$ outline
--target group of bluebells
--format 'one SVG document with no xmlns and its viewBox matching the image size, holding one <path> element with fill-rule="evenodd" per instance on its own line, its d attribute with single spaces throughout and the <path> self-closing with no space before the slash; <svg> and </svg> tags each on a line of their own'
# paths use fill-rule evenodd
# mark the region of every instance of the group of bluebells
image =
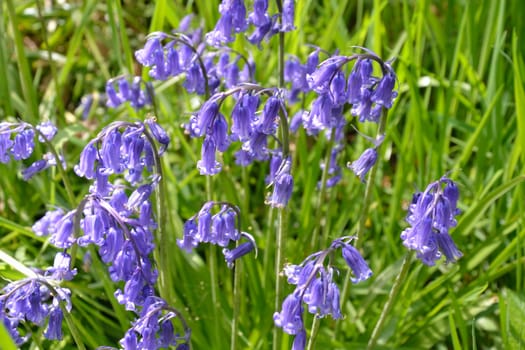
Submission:
<svg viewBox="0 0 525 350">
<path fill-rule="evenodd" d="M 309 312 L 320 318 L 330 315 L 335 319 L 341 319 L 342 315 L 340 307 L 340 292 L 333 275 L 338 273 L 337 269 L 331 265 L 336 250 L 341 249 L 342 256 L 354 275 L 351 282 L 356 283 L 366 280 L 372 276 L 372 271 L 358 251 L 349 242 L 355 237 L 342 237 L 333 241 L 328 248 L 310 255 L 299 265 L 288 265 L 283 269 L 289 283 L 295 286 L 295 290 L 284 299 L 281 312 L 275 312 L 273 318 L 276 326 L 282 328 L 285 333 L 295 336 L 292 349 L 296 350 L 304 349 L 306 342 L 306 331 L 303 321 L 304 303 L 307 307 Z M 325 261 L 328 256 L 330 262 L 325 267 Z"/>
<path fill-rule="evenodd" d="M 201 243 L 208 243 L 219 246 L 223 248 L 223 254 L 228 267 L 232 268 L 235 260 L 249 253 L 255 249 L 255 242 L 252 236 L 245 232 L 240 232 L 240 212 L 238 208 L 228 203 L 210 201 L 205 203 L 199 212 L 184 223 L 183 238 L 178 240 L 177 243 L 180 248 L 190 252 Z M 249 241 L 240 244 L 232 249 L 227 248 L 233 242 L 237 242 L 244 237 Z M 218 206 L 220 207 L 218 213 L 212 214 L 212 210 Z"/>
<path fill-rule="evenodd" d="M 294 30 L 294 0 L 283 0 L 278 14 L 270 14 L 268 0 L 255 0 L 249 10 L 243 0 L 223 0 L 219 7 L 220 19 L 209 34 L 191 27 L 192 16 L 185 17 L 172 33 L 157 32 L 149 34 L 144 46 L 135 52 L 136 61 L 148 69 L 151 80 L 165 80 L 184 75 L 183 87 L 189 92 L 201 95 L 205 100 L 184 126 L 189 137 L 202 139 L 201 158 L 196 165 L 201 175 L 210 176 L 218 174 L 223 167 L 221 154 L 234 148 L 236 165 L 247 166 L 257 161 L 269 163 L 269 173 L 264 179 L 272 191 L 265 200 L 266 204 L 279 209 L 286 208 L 292 196 L 294 182 L 288 136 L 302 127 L 310 137 L 323 133 L 332 146 L 328 162 L 320 165 L 328 172 L 327 187 L 335 186 L 343 176 L 338 157 L 346 147 L 348 127 L 347 110 L 361 122 L 381 123 L 397 96 L 397 79 L 390 62 L 363 48 L 363 53 L 346 56 L 338 54 L 330 55 L 316 47 L 303 65 L 296 56 L 289 56 L 283 73 L 286 86 L 261 86 L 255 82 L 255 62 L 225 45 L 234 42 L 237 34 L 245 33 L 246 40 L 257 47 L 277 33 Z M 154 233 L 157 228 L 151 197 L 162 179 L 159 160 L 169 146 L 170 138 L 153 116 L 142 122 L 113 122 L 85 145 L 74 173 L 90 181 L 89 190 L 77 207 L 68 211 L 62 208 L 53 208 L 32 226 L 36 235 L 49 237 L 49 243 L 61 250 L 56 254 L 54 266 L 7 285 L 0 296 L 0 317 L 18 346 L 30 337 L 19 333 L 21 323 L 28 322 L 45 327 L 44 336 L 49 339 L 61 339 L 63 313 L 71 311 L 70 291 L 59 284 L 72 278 L 78 273 L 68 252 L 75 245 L 80 247 L 95 246 L 101 261 L 107 265 L 110 279 L 119 285 L 114 295 L 118 302 L 137 316 L 120 342 L 122 349 L 154 349 L 176 346 L 179 350 L 189 349 L 191 331 L 181 314 L 158 295 L 155 288 L 159 273 L 152 258 L 156 243 Z M 334 240 L 328 248 L 310 255 L 300 264 L 284 266 L 284 274 L 295 289 L 283 300 L 282 309 L 272 315 L 275 325 L 294 337 L 293 350 L 305 349 L 307 335 L 303 321 L 304 308 L 317 317 L 342 318 L 340 292 L 336 280 L 339 271 L 333 264 L 338 249 L 353 274 L 352 283 L 358 283 L 371 277 L 372 271 L 357 249 L 350 244 L 355 237 L 345 236 Z M 404 245 L 427 265 L 433 265 L 443 254 L 450 263 L 462 256 L 448 232 L 456 224 L 458 188 L 452 180 L 444 176 L 414 196 L 406 219 L 410 226 L 400 235 Z M 203 242 L 221 246 L 227 266 L 232 268 L 236 260 L 256 249 L 254 238 L 241 230 L 240 210 L 234 204 L 208 200 L 197 213 L 185 222 L 182 237 L 177 242 L 180 248 L 190 253 Z M 35 136 L 41 142 L 50 142 L 58 130 L 48 121 L 35 127 L 25 123 L 0 122 L 0 162 L 28 159 L 33 152 Z M 106 82 L 105 105 L 113 109 L 127 102 L 136 110 L 154 103 L 153 84 L 136 77 L 119 76 Z M 363 135 L 373 145 L 347 166 L 363 181 L 378 159 L 377 149 L 386 135 L 373 138 Z M 21 172 L 25 180 L 57 163 L 56 153 L 48 153 Z M 291 117 L 287 114 L 291 106 L 300 100 L 304 106 Z M 182 324 L 183 334 L 175 333 L 174 323 Z M 231 112 L 225 115 L 227 99 L 231 99 Z M 308 95 L 311 102 L 309 110 L 304 107 Z M 327 59 L 320 61 L 320 54 L 329 55 Z"/>
<path fill-rule="evenodd" d="M 35 146 L 35 136 L 40 143 L 49 142 L 53 139 L 57 132 L 57 128 L 49 121 L 43 122 L 34 127 L 30 124 L 22 121 L 16 122 L 1 121 L 0 124 L 0 162 L 5 164 L 13 160 L 17 161 L 29 159 L 34 152 Z M 27 181 L 36 174 L 48 168 L 57 164 L 56 156 L 48 152 L 43 155 L 41 159 L 34 162 L 26 168 L 22 170 L 22 177 Z"/>
<path fill-rule="evenodd" d="M 174 335 L 172 319 L 182 317 L 156 295 L 155 286 L 158 274 L 152 259 L 152 253 L 155 246 L 153 232 L 157 227 L 150 198 L 160 179 L 158 171 L 159 157 L 164 153 L 170 142 L 169 136 L 153 117 L 143 122 L 114 122 L 106 127 L 86 145 L 74 170 L 78 176 L 91 180 L 89 191 L 77 207 L 69 211 L 57 207 L 49 211 L 32 226 L 33 230 L 37 236 L 48 236 L 50 243 L 61 250 L 55 257 L 55 266 L 36 276 L 8 284 L 3 290 L 1 315 L 8 330 L 19 345 L 27 338 L 19 335 L 17 328 L 21 321 L 29 321 L 40 326 L 49 317 L 47 330 L 43 335 L 49 339 L 61 339 L 62 309 L 59 302 L 65 301 L 67 311 L 72 310 L 68 290 L 58 286 L 57 282 L 73 278 L 77 270 L 71 268 L 72 262 L 67 252 L 74 245 L 85 247 L 92 245 L 97 247 L 100 260 L 108 266 L 109 278 L 122 287 L 116 290 L 114 296 L 126 309 L 137 313 L 137 319 L 119 344 L 125 349 L 156 349 L 173 345 L 186 346 L 189 342 L 190 332 L 187 326 L 182 336 Z"/>
</svg>

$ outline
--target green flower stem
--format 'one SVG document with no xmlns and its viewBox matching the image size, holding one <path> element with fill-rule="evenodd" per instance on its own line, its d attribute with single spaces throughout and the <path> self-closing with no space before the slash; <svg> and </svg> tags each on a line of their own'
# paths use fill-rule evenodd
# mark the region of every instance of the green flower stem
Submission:
<svg viewBox="0 0 525 350">
<path fill-rule="evenodd" d="M 82 340 L 82 338 L 78 331 L 76 326 L 75 325 L 72 317 L 63 304 L 63 302 L 60 302 L 60 308 L 62 309 L 63 317 L 67 324 L 71 334 L 76 344 L 78 350 L 84 350 L 86 349 Z"/>
<path fill-rule="evenodd" d="M 275 273 L 276 282 L 275 287 L 275 299 L 274 310 L 280 310 L 283 287 L 282 279 L 280 275 L 283 258 L 284 245 L 283 244 L 287 226 L 287 217 L 286 213 L 285 208 L 278 208 L 278 223 L 276 239 Z M 281 330 L 274 326 L 273 333 L 273 349 L 276 350 L 280 348 L 281 346 L 282 333 Z"/>
<path fill-rule="evenodd" d="M 400 272 L 395 280 L 386 302 L 370 338 L 367 346 L 367 350 L 370 350 L 374 348 L 377 342 L 379 336 L 387 317 L 391 310 L 394 304 L 397 299 L 396 298 L 407 276 L 413 254 L 413 252 L 409 252 L 405 257 L 402 264 Z"/>
<path fill-rule="evenodd" d="M 315 342 L 320 326 L 320 319 L 316 314 L 313 318 L 312 323 L 310 338 L 309 339 L 306 348 L 306 350 L 314 350 Z"/>
<path fill-rule="evenodd" d="M 218 345 L 219 342 L 220 330 L 219 323 L 219 317 L 217 297 L 217 288 L 218 284 L 217 273 L 217 259 L 216 248 L 214 245 L 210 244 L 208 248 L 208 256 L 210 275 L 210 282 L 212 301 L 212 306 L 214 322 L 214 334 L 215 340 Z M 212 180 L 211 176 L 206 176 L 206 195 L 207 201 L 213 201 L 212 184 Z"/>
<path fill-rule="evenodd" d="M 329 165 L 332 151 L 334 143 L 332 139 L 330 139 L 327 147 L 324 162 L 324 166 L 321 179 L 321 186 L 318 192 L 316 207 L 315 209 L 316 211 L 314 223 L 315 225 L 312 233 L 311 248 L 312 252 L 318 246 L 320 226 L 319 223 L 321 220 L 322 212 L 321 207 L 325 198 L 327 189 L 326 185 L 328 177 L 329 169 Z"/>
<path fill-rule="evenodd" d="M 374 185 L 378 166 L 375 164 L 370 171 L 366 185 L 365 193 L 363 201 L 363 205 L 361 215 L 359 219 L 356 235 L 356 240 L 355 247 L 358 249 L 361 245 L 363 238 L 365 225 L 368 215 L 370 204 L 372 197 L 372 189 Z M 351 274 L 351 270 L 347 266 L 347 271 L 342 291 L 340 300 L 344 302 L 348 298 Z M 385 109 L 381 116 L 377 134 L 379 137 L 385 133 L 387 118 L 387 113 Z M 335 337 L 338 333 L 340 328 L 340 323 L 338 323 L 335 330 Z"/>
<path fill-rule="evenodd" d="M 18 68 L 23 95 L 26 103 L 25 109 L 24 118 L 34 124 L 35 124 L 39 121 L 38 101 L 36 91 L 34 86 L 29 63 L 25 52 L 24 43 L 22 36 L 22 32 L 19 28 L 14 2 L 13 0 L 8 0 L 6 1 L 8 17 L 6 18 L 10 19 L 12 31 L 12 35 L 14 36 L 14 44 Z"/>
<path fill-rule="evenodd" d="M 238 345 L 237 344 L 237 340 L 239 317 L 240 313 L 241 299 L 242 295 L 240 286 L 241 278 L 242 267 L 241 263 L 241 259 L 238 259 L 234 266 L 233 296 L 233 313 L 232 317 L 231 338 L 231 350 L 236 350 Z"/>
<path fill-rule="evenodd" d="M 60 116 L 64 117 L 65 113 L 65 109 L 64 104 L 61 97 L 62 95 L 61 91 L 61 87 L 58 82 L 58 76 L 55 61 L 52 56 L 47 33 L 47 27 L 45 19 L 43 12 L 41 0 L 37 0 L 36 2 L 38 14 L 38 17 L 41 23 L 41 31 L 46 50 L 50 68 L 53 81 L 53 90 L 55 91 L 55 95 L 53 101 L 53 105 L 56 105 Z"/>
<path fill-rule="evenodd" d="M 153 137 L 146 127 L 144 133 L 153 150 L 155 168 L 155 172 L 159 177 L 159 182 L 155 189 L 157 218 L 158 226 L 156 230 L 156 245 L 158 249 L 154 249 L 154 259 L 158 262 L 159 266 L 158 272 L 159 274 L 159 288 L 160 296 L 168 302 L 168 304 L 173 303 L 172 289 L 173 285 L 171 279 L 169 259 L 170 238 L 165 234 L 166 222 L 167 218 L 166 209 L 167 204 L 165 196 L 166 190 L 166 183 L 159 154 Z"/>
</svg>

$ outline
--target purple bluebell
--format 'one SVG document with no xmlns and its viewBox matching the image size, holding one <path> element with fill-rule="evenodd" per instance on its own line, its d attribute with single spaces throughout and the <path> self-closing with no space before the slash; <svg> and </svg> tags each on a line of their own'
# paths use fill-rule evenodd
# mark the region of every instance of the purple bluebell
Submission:
<svg viewBox="0 0 525 350">
<path fill-rule="evenodd" d="M 44 337 L 51 340 L 62 340 L 62 329 L 63 313 L 60 307 L 57 305 L 51 308 L 49 315 L 49 320 L 48 325 L 44 333 Z"/>
<path fill-rule="evenodd" d="M 189 342 L 191 335 L 191 331 L 187 326 L 185 321 L 181 316 L 179 312 L 168 305 L 165 300 L 153 295 L 147 297 L 144 302 L 141 310 L 137 312 L 138 318 L 132 323 L 132 327 L 127 331 L 123 339 L 120 340 L 120 345 L 126 350 L 144 349 L 153 350 L 175 346 L 179 349 L 180 346 Z M 184 327 L 182 336 L 175 332 L 172 322 L 175 318 L 179 318 Z"/>
<path fill-rule="evenodd" d="M 254 250 L 255 247 L 253 242 L 249 241 L 248 242 L 244 242 L 242 243 L 238 246 L 233 249 L 229 250 L 230 249 L 224 249 L 223 252 L 228 267 L 231 268 L 233 267 L 234 261 L 249 253 Z"/>
<path fill-rule="evenodd" d="M 55 246 L 61 248 L 68 248 L 72 246 L 76 241 L 76 240 L 73 234 L 74 225 L 73 224 L 73 212 L 71 212 L 61 218 L 56 224 L 56 228 L 55 232 L 52 232 L 50 237 L 49 242 Z"/>
<path fill-rule="evenodd" d="M 0 135 L 0 162 L 3 163 L 8 163 L 10 160 L 10 153 L 8 152 L 11 148 L 13 144 L 13 142 L 10 138 L 10 131 L 6 131 L 8 132 L 1 132 Z"/>
<path fill-rule="evenodd" d="M 288 32 L 294 30 L 295 28 L 294 24 L 295 10 L 295 0 L 283 0 L 282 5 L 281 22 L 280 31 L 284 32 Z"/>
<path fill-rule="evenodd" d="M 266 23 L 260 26 L 255 28 L 255 29 L 247 38 L 247 39 L 251 44 L 256 45 L 260 48 L 260 45 L 263 39 L 267 38 L 271 35 L 271 31 L 273 24 L 272 20 L 271 20 Z"/>
<path fill-rule="evenodd" d="M 162 46 L 161 41 L 165 35 L 164 33 L 157 32 L 159 33 L 152 33 L 148 39 L 143 49 L 140 49 L 135 52 L 135 57 L 139 63 L 145 66 L 153 66 L 156 62 L 156 52 L 164 50 Z"/>
<path fill-rule="evenodd" d="M 188 252 L 190 252 L 196 247 L 197 247 L 200 241 L 197 237 L 198 229 L 195 219 L 191 218 L 184 223 L 183 234 L 183 238 L 177 240 L 178 246 Z"/>
<path fill-rule="evenodd" d="M 459 194 L 457 187 L 453 181 L 445 177 L 428 185 L 424 192 L 420 192 L 415 194 L 409 207 L 406 221 L 411 225 L 400 234 L 404 244 L 408 249 L 415 250 L 419 259 L 426 265 L 431 266 L 445 254 L 446 262 L 454 262 L 463 255 L 459 250 L 450 236 L 449 230 L 457 224 L 455 217 L 461 212 L 456 207 Z"/>
<path fill-rule="evenodd" d="M 37 161 L 36 161 L 30 165 L 30 166 L 23 170 L 22 171 L 22 176 L 25 181 L 29 180 L 32 177 L 36 174 L 48 168 L 50 165 L 47 160 L 42 159 Z"/>
<path fill-rule="evenodd" d="M 377 160 L 377 150 L 374 148 L 370 148 L 365 150 L 361 156 L 355 161 L 347 165 L 360 179 L 363 182 L 365 182 L 365 177 L 368 172 L 375 164 Z"/>
<path fill-rule="evenodd" d="M 75 165 L 74 170 L 77 175 L 81 177 L 85 177 L 88 179 L 93 179 L 96 173 L 95 170 L 95 163 L 97 160 L 97 149 L 92 141 L 85 146 L 80 155 L 80 161 L 78 165 Z"/>
<path fill-rule="evenodd" d="M 341 248 L 342 254 L 356 277 L 351 280 L 356 283 L 369 278 L 372 273 L 356 249 L 348 244 L 355 237 L 342 237 L 333 241 L 327 249 L 311 254 L 300 265 L 286 265 L 284 270 L 288 283 L 296 286 L 294 291 L 284 299 L 281 313 L 274 313 L 274 321 L 275 325 L 282 328 L 287 334 L 298 335 L 303 330 L 302 317 L 302 303 L 306 303 L 309 312 L 319 317 L 330 315 L 335 319 L 342 319 L 339 288 L 333 280 L 334 269 L 331 264 L 333 259 L 329 258 L 329 262 L 325 267 L 325 261 L 328 256 L 332 257 L 334 251 Z M 303 346 L 303 340 L 299 337 L 297 346 Z"/>
<path fill-rule="evenodd" d="M 274 178 L 273 185 L 273 192 L 267 199 L 265 203 L 273 207 L 280 208 L 286 207 L 291 196 L 293 188 L 294 181 L 291 172 L 291 158 L 289 157 L 282 162 L 280 167 L 277 171 Z"/>
<path fill-rule="evenodd" d="M 295 336 L 293 341 L 291 350 L 304 350 L 306 345 L 306 332 L 304 328 L 298 332 Z"/>
<path fill-rule="evenodd" d="M 51 278 L 58 280 L 70 280 L 78 273 L 76 268 L 71 269 L 71 256 L 64 252 L 59 252 L 55 255 L 53 267 L 51 267 L 46 270 L 46 274 Z"/>
<path fill-rule="evenodd" d="M 206 83 L 201 67 L 197 61 L 193 61 L 189 67 L 186 72 L 186 78 L 183 85 L 189 93 L 196 93 L 202 95 L 205 93 L 205 89 Z"/>
<path fill-rule="evenodd" d="M 249 13 L 248 17 L 248 21 L 256 27 L 260 27 L 266 25 L 270 20 L 267 12 L 268 8 L 268 0 L 254 0 L 253 7 L 253 11 Z"/>
<path fill-rule="evenodd" d="M 194 124 L 190 125 L 190 129 L 194 135 L 199 137 L 203 136 L 209 132 L 213 125 L 213 121 L 219 112 L 219 103 L 217 102 L 221 97 L 223 95 L 215 95 L 205 102 L 202 106 L 196 117 Z"/>
<path fill-rule="evenodd" d="M 26 338 L 21 338 L 17 328 L 21 322 L 29 321 L 34 324 L 41 326 L 48 320 L 48 326 L 44 334 L 45 338 L 54 340 L 61 339 L 62 310 L 59 306 L 61 302 L 64 302 L 64 306 L 67 311 L 71 311 L 70 291 L 68 289 L 52 285 L 51 281 L 44 276 L 40 275 L 33 276 L 7 284 L 1 291 L 0 300 L 1 309 L 0 314 L 4 324 L 19 346 L 28 339 Z"/>
<path fill-rule="evenodd" d="M 222 167 L 220 163 L 216 161 L 216 155 L 217 147 L 212 137 L 206 137 L 203 142 L 201 153 L 201 159 L 197 163 L 197 167 L 201 175 L 214 175 L 220 172 Z"/>
<path fill-rule="evenodd" d="M 53 139 L 56 134 L 58 130 L 56 126 L 51 122 L 50 121 L 46 121 L 41 123 L 36 126 L 36 128 L 39 132 L 39 134 L 38 138 L 39 142 L 44 142 L 45 140 L 50 141 Z"/>
<path fill-rule="evenodd" d="M 259 95 L 242 94 L 238 99 L 232 111 L 231 118 L 232 118 L 231 135 L 233 140 L 238 140 L 242 142 L 249 140 L 253 132 L 253 122 L 255 118 L 255 114 L 259 104 Z"/>
<path fill-rule="evenodd" d="M 279 98 L 275 96 L 271 96 L 267 101 L 263 109 L 262 115 L 256 125 L 256 129 L 261 133 L 268 135 L 273 135 L 276 131 L 279 117 L 279 113 L 282 107 L 282 102 Z"/>
<path fill-rule="evenodd" d="M 292 335 L 296 335 L 304 329 L 303 318 L 303 308 L 301 304 L 302 302 L 300 294 L 301 293 L 295 292 L 286 297 L 282 304 L 282 308 L 281 312 L 274 312 L 273 319 L 276 326 L 282 328 L 285 333 Z"/>
<path fill-rule="evenodd" d="M 33 232 L 38 236 L 46 236 L 56 231 L 57 224 L 58 224 L 64 215 L 64 211 L 61 209 L 54 209 L 56 210 L 49 211 L 40 219 L 37 221 L 35 223 L 32 227 Z"/>
<path fill-rule="evenodd" d="M 367 279 L 372 276 L 372 272 L 363 258 L 359 252 L 351 244 L 344 243 L 342 246 L 342 255 L 348 265 L 354 274 L 355 277 L 351 278 L 352 283 L 358 283 Z"/>
<path fill-rule="evenodd" d="M 396 80 L 396 78 L 393 72 L 389 72 L 383 76 L 383 77 L 379 82 L 370 99 L 377 104 L 389 109 L 392 107 L 393 100 L 397 97 L 397 93 L 394 89 Z"/>
<path fill-rule="evenodd" d="M 12 154 L 14 159 L 17 160 L 25 159 L 29 158 L 32 153 L 34 149 L 34 133 L 33 129 L 25 129 L 18 133 L 15 137 L 13 145 L 11 149 Z"/>
<path fill-rule="evenodd" d="M 228 136 L 228 125 L 224 116 L 220 113 L 218 113 L 215 118 L 212 126 L 211 135 L 219 152 L 226 152 L 230 144 L 230 140 Z"/>
</svg>

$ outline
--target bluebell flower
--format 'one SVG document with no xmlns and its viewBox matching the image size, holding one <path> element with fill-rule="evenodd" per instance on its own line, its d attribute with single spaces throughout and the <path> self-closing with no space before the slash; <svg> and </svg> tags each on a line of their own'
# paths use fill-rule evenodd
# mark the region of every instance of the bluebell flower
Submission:
<svg viewBox="0 0 525 350">
<path fill-rule="evenodd" d="M 300 294 L 294 292 L 286 297 L 282 304 L 282 308 L 281 312 L 274 312 L 273 319 L 276 326 L 282 328 L 285 333 L 292 335 L 296 335 L 304 329 L 303 318 L 303 308 L 301 304 L 302 302 Z"/>
<path fill-rule="evenodd" d="M 46 121 L 37 125 L 36 128 L 39 132 L 40 133 L 38 137 L 39 142 L 50 141 L 53 139 L 56 134 L 58 130 L 56 126 L 51 122 L 50 121 Z"/>
<path fill-rule="evenodd" d="M 355 237 L 344 237 L 335 239 L 327 249 L 311 254 L 300 265 L 285 265 L 284 272 L 289 283 L 295 286 L 295 290 L 285 298 L 281 312 L 274 313 L 274 322 L 276 326 L 283 328 L 284 332 L 297 336 L 294 342 L 298 348 L 304 347 L 302 315 L 303 311 L 302 303 L 306 303 L 309 312 L 319 317 L 330 315 L 335 319 L 343 318 L 340 307 L 340 295 L 339 288 L 333 280 L 334 269 L 331 264 L 332 258 L 326 267 L 325 260 L 328 256 L 333 256 L 334 251 L 341 248 L 342 254 L 356 277 L 351 280 L 355 283 L 368 279 L 372 274 L 366 263 L 357 250 L 348 243 Z"/>
<path fill-rule="evenodd" d="M 266 23 L 260 26 L 255 28 L 255 29 L 247 38 L 247 39 L 251 44 L 256 45 L 260 48 L 260 45 L 263 39 L 268 38 L 270 35 L 273 24 L 272 20 L 271 20 Z"/>
<path fill-rule="evenodd" d="M 260 27 L 266 25 L 270 20 L 267 12 L 268 8 L 268 0 L 254 0 L 253 7 L 253 11 L 249 13 L 248 17 L 248 21 L 256 27 Z"/>
<path fill-rule="evenodd" d="M 234 261 L 249 253 L 255 249 L 254 243 L 251 241 L 247 241 L 249 242 L 244 242 L 242 243 L 238 246 L 233 249 L 224 249 L 223 252 L 228 267 L 231 268 L 233 267 Z"/>
<path fill-rule="evenodd" d="M 285 32 L 291 31 L 295 29 L 294 23 L 295 11 L 295 0 L 284 0 L 282 4 L 281 22 L 280 31 Z"/>
<path fill-rule="evenodd" d="M 27 278 L 7 284 L 2 290 L 0 297 L 0 303 L 1 309 L 0 314 L 4 324 L 19 346 L 28 339 L 26 337 L 22 338 L 17 328 L 21 321 L 28 321 L 34 324 L 41 326 L 48 320 L 48 326 L 44 334 L 45 338 L 54 340 L 62 338 L 61 325 L 63 315 L 59 303 L 64 302 L 66 311 L 71 311 L 70 291 L 66 288 L 54 286 L 44 276 L 36 274 L 35 276 Z"/>
<path fill-rule="evenodd" d="M 348 265 L 354 274 L 355 277 L 350 279 L 353 283 L 357 283 L 366 280 L 372 276 L 372 272 L 363 258 L 356 248 L 349 244 L 344 243 L 342 246 L 342 255 Z"/>
<path fill-rule="evenodd" d="M 254 121 L 256 111 L 259 105 L 260 100 L 258 95 L 242 94 L 238 99 L 231 113 L 232 123 L 231 129 L 232 135 L 232 139 L 241 141 L 242 142 L 249 140 L 253 132 L 253 128 L 252 124 Z"/>
<path fill-rule="evenodd" d="M 190 343 L 191 331 L 178 311 L 169 306 L 166 301 L 156 296 L 148 296 L 144 302 L 142 308 L 138 314 L 139 317 L 132 323 L 132 327 L 127 331 L 123 339 L 120 340 L 120 345 L 126 350 L 144 349 L 153 350 L 174 346 L 178 349 L 181 345 Z M 175 319 L 179 319 L 182 324 L 184 333 L 182 336 L 174 333 L 174 328 L 172 322 Z"/>
<path fill-rule="evenodd" d="M 33 129 L 24 129 L 15 136 L 14 142 L 11 151 L 14 159 L 17 160 L 25 159 L 29 158 L 32 153 L 34 149 L 34 133 Z"/>
<path fill-rule="evenodd" d="M 42 218 L 35 222 L 35 223 L 32 227 L 33 232 L 38 236 L 46 236 L 54 232 L 58 223 L 62 218 L 64 214 L 63 210 L 59 208 L 51 211 L 46 212 L 46 213 Z"/>
<path fill-rule="evenodd" d="M 201 153 L 201 159 L 197 163 L 197 167 L 199 170 L 201 175 L 214 175 L 220 172 L 222 167 L 220 163 L 216 161 L 216 155 L 217 147 L 212 137 L 206 137 L 203 142 Z"/>
<path fill-rule="evenodd" d="M 267 100 L 263 109 L 262 116 L 259 120 L 256 125 L 256 129 L 261 133 L 268 135 L 273 135 L 276 131 L 277 125 L 279 118 L 279 113 L 282 108 L 282 101 L 278 97 L 272 96 Z"/>
<path fill-rule="evenodd" d="M 36 174 L 45 170 L 53 166 L 58 165 L 54 155 L 48 152 L 43 155 L 42 159 L 38 160 L 34 162 L 28 167 L 22 170 L 22 176 L 25 181 L 27 181 L 31 178 Z M 62 161 L 62 165 L 65 169 L 65 164 L 62 157 L 60 157 Z"/>
<path fill-rule="evenodd" d="M 62 329 L 63 313 L 59 306 L 53 306 L 49 314 L 49 320 L 48 325 L 44 333 L 44 337 L 50 340 L 62 340 Z"/>
<path fill-rule="evenodd" d="M 408 249 L 415 250 L 419 259 L 428 266 L 433 266 L 444 254 L 447 262 L 454 262 L 463 255 L 459 250 L 450 236 L 449 230 L 457 224 L 455 217 L 461 212 L 456 207 L 459 194 L 456 184 L 450 179 L 444 177 L 439 180 L 428 185 L 424 192 L 420 192 L 415 194 L 409 207 L 406 220 L 411 226 L 403 231 L 401 235 L 404 244 Z"/>
<path fill-rule="evenodd" d="M 392 106 L 393 100 L 397 97 L 397 93 L 394 89 L 396 81 L 396 78 L 393 72 L 389 72 L 383 76 L 383 77 L 379 82 L 377 87 L 371 97 L 371 100 L 377 104 L 382 106 L 386 108 L 391 108 Z"/>
<path fill-rule="evenodd" d="M 291 159 L 289 156 L 287 159 L 282 161 L 280 167 L 275 174 L 273 182 L 273 190 L 271 195 L 267 199 L 265 203 L 273 207 L 279 208 L 283 208 L 287 205 L 292 193 L 294 181 L 291 172 Z"/>
<path fill-rule="evenodd" d="M 71 269 L 71 256 L 64 252 L 59 252 L 55 255 L 53 267 L 51 267 L 46 270 L 46 274 L 50 277 L 57 280 L 70 280 L 78 273 L 76 268 Z"/>
<path fill-rule="evenodd" d="M 375 164 L 377 160 L 377 150 L 374 148 L 367 148 L 363 153 L 357 160 L 347 165 L 360 179 L 363 182 L 365 182 L 365 177 L 368 172 Z"/>
<path fill-rule="evenodd" d="M 292 349 L 290 350 L 304 350 L 306 345 L 306 332 L 304 328 L 296 334 L 294 338 L 294 340 L 292 344 Z"/>
</svg>

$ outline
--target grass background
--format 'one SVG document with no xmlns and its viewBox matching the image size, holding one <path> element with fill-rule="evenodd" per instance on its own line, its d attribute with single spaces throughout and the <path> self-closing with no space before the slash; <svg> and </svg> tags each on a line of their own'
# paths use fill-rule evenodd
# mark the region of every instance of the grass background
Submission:
<svg viewBox="0 0 525 350">
<path fill-rule="evenodd" d="M 379 341 L 385 349 L 514 349 L 525 345 L 524 248 L 524 218 L 525 115 L 524 12 L 520 1 L 392 1 L 298 0 L 296 6 L 296 31 L 286 35 L 286 52 L 305 59 L 311 43 L 331 52 L 352 53 L 352 46 L 365 46 L 385 58 L 394 58 L 401 93 L 390 113 L 362 250 L 375 275 L 368 281 L 351 287 L 349 299 L 341 301 L 345 320 L 323 319 L 317 343 L 318 349 L 364 348 L 406 252 L 398 237 L 404 226 L 405 210 L 413 192 L 448 172 L 459 183 L 461 216 L 452 236 L 465 256 L 456 264 L 430 268 L 414 262 Z M 63 149 L 78 200 L 87 192 L 86 184 L 70 171 L 86 141 L 111 120 L 143 118 L 146 112 L 123 107 L 115 111 L 97 107 L 88 119 L 83 121 L 77 108 L 83 95 L 103 91 L 107 79 L 122 74 L 143 74 L 132 53 L 143 45 L 148 32 L 176 28 L 181 18 L 192 11 L 208 31 L 218 19 L 217 0 L 183 1 L 60 1 L 4 0 L 0 6 L 0 119 L 15 116 L 32 123 L 51 118 L 61 128 L 54 145 Z M 173 139 L 164 162 L 168 186 L 170 236 L 163 242 L 172 248 L 173 305 L 185 313 L 192 329 L 192 344 L 195 349 L 228 349 L 232 308 L 232 272 L 217 258 L 219 282 L 218 313 L 211 304 L 208 255 L 201 251 L 192 255 L 181 252 L 174 243 L 182 234 L 182 222 L 197 211 L 205 200 L 205 185 L 194 164 L 200 156 L 199 141 L 187 139 L 180 126 L 203 101 L 185 93 L 178 78 L 156 84 L 159 120 Z M 244 229 L 254 234 L 261 251 L 257 259 L 249 255 L 242 260 L 241 347 L 247 349 L 268 349 L 271 341 L 273 305 L 275 227 L 264 204 L 266 165 L 258 164 L 243 170 L 234 165 L 232 154 L 225 154 L 223 173 L 213 178 L 214 199 L 231 201 L 242 208 Z M 364 186 L 350 171 L 344 171 L 342 183 L 330 190 L 321 208 L 316 208 L 319 167 L 327 143 L 322 139 L 310 138 L 302 131 L 292 138 L 296 184 L 290 206 L 285 261 L 297 264 L 317 248 L 311 248 L 311 234 L 317 224 L 326 240 L 354 233 L 362 208 Z M 0 249 L 28 267 L 45 267 L 51 264 L 56 250 L 30 231 L 31 224 L 52 206 L 69 207 L 57 173 L 49 172 L 24 183 L 19 174 L 20 164 L 11 163 L 0 167 Z M 112 297 L 115 287 L 95 257 L 90 267 L 76 261 L 81 273 L 67 285 L 73 290 L 73 318 L 88 348 L 104 345 L 116 346 L 132 318 Z M 277 38 L 255 49 L 240 37 L 233 46 L 241 52 L 253 54 L 257 67 L 257 79 L 264 85 L 277 84 Z M 68 332 L 61 343 L 41 340 L 41 330 L 34 329 L 30 349 L 66 349 L 75 348 Z M 349 128 L 348 143 L 340 159 L 342 164 L 355 159 L 368 145 Z M 0 272 L 5 281 L 22 277 L 11 263 L 0 263 Z M 361 131 L 373 136 L 375 125 L 358 125 Z M 320 209 L 323 219 L 319 223 L 314 218 Z M 290 348 L 285 336 L 282 349 Z M 337 279 L 342 285 L 343 273 Z"/>
</svg>

